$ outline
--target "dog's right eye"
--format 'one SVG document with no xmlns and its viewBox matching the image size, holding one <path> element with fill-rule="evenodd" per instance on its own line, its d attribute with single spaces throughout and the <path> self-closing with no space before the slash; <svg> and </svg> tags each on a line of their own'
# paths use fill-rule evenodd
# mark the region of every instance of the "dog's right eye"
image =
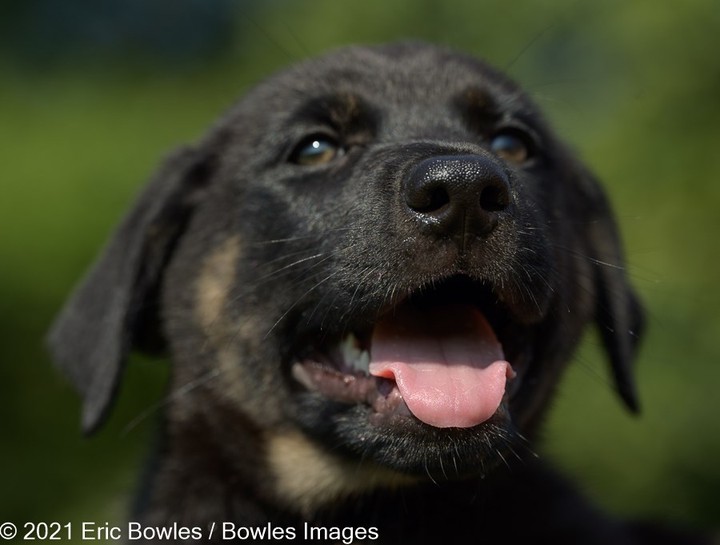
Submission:
<svg viewBox="0 0 720 545">
<path fill-rule="evenodd" d="M 302 140 L 295 148 L 290 156 L 290 162 L 306 166 L 320 165 L 328 163 L 342 155 L 343 151 L 338 142 L 330 136 L 324 135 L 312 135 Z"/>
</svg>

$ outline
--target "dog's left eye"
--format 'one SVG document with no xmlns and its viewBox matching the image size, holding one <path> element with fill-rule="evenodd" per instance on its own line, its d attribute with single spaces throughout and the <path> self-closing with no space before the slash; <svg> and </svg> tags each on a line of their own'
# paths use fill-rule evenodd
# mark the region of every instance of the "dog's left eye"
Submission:
<svg viewBox="0 0 720 545">
<path fill-rule="evenodd" d="M 343 154 L 343 150 L 340 146 L 338 142 L 331 137 L 324 135 L 314 135 L 306 138 L 297 145 L 290 156 L 290 161 L 297 164 L 308 166 L 319 165 L 328 163 Z"/>
<path fill-rule="evenodd" d="M 529 136 L 522 132 L 514 129 L 506 129 L 500 131 L 494 135 L 490 142 L 490 150 L 500 158 L 506 161 L 516 164 L 522 164 L 529 160 L 533 154 L 532 144 Z"/>
</svg>

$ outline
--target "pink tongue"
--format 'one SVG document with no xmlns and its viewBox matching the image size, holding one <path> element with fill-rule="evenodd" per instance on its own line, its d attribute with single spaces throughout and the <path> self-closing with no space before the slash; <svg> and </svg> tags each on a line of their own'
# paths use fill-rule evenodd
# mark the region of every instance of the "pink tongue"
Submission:
<svg viewBox="0 0 720 545">
<path fill-rule="evenodd" d="M 468 305 L 454 304 L 426 309 L 403 307 L 376 325 L 372 338 L 370 374 L 394 380 L 409 410 L 420 420 L 435 427 L 472 427 L 489 419 L 500 405 L 505 389 L 506 379 L 514 375 L 512 368 L 504 358 L 501 346 L 488 322 L 477 309 Z"/>
</svg>

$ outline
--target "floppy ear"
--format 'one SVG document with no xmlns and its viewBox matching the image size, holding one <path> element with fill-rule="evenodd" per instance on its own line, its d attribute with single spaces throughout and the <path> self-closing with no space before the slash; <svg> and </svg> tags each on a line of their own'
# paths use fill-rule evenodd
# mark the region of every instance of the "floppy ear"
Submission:
<svg viewBox="0 0 720 545">
<path fill-rule="evenodd" d="M 195 203 L 211 175 L 211 158 L 192 147 L 178 151 L 168 158 L 137 200 L 117 229 L 102 253 L 67 302 L 50 330 L 48 344 L 53 360 L 69 377 L 83 397 L 82 426 L 86 434 L 94 431 L 103 421 L 115 395 L 128 352 L 140 339 L 140 331 L 152 326 L 157 308 L 154 298 L 163 269 L 179 236 L 187 223 Z"/>
<path fill-rule="evenodd" d="M 595 319 L 610 363 L 612 374 L 617 392 L 629 410 L 636 414 L 641 410 L 634 377 L 633 366 L 640 337 L 644 328 L 644 313 L 638 298 L 629 282 L 623 256 L 622 245 L 610 206 L 600 186 L 591 175 L 584 173 L 585 188 L 590 194 L 590 201 L 592 209 L 585 219 L 588 223 L 589 254 L 592 260 L 596 298 Z"/>
</svg>

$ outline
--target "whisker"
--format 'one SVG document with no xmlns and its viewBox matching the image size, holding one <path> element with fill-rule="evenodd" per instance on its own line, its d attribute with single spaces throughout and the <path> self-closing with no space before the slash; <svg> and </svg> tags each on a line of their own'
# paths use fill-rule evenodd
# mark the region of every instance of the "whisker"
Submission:
<svg viewBox="0 0 720 545">
<path fill-rule="evenodd" d="M 498 455 L 506 467 L 511 470 L 512 468 L 511 466 L 505 458 L 502 453 L 500 449 L 495 449 L 496 454 Z"/>
<path fill-rule="evenodd" d="M 272 332 L 287 315 L 291 312 L 293 308 L 299 304 L 301 300 L 325 282 L 338 274 L 339 272 L 335 271 L 330 274 L 318 282 L 310 288 L 297 299 L 278 319 L 265 334 L 264 339 L 267 339 Z"/>
<path fill-rule="evenodd" d="M 259 241 L 252 241 L 248 243 L 248 246 L 262 246 L 274 244 L 280 244 L 284 243 L 302 241 L 310 239 L 316 238 L 315 235 L 303 235 L 305 236 L 289 237 L 285 238 L 271 239 Z"/>
<path fill-rule="evenodd" d="M 128 423 L 122 430 L 121 435 L 126 436 L 140 424 L 154 413 L 167 406 L 169 403 L 182 397 L 188 393 L 206 384 L 217 377 L 222 373 L 219 369 L 213 369 L 164 396 L 161 400 L 151 405 Z"/>
<path fill-rule="evenodd" d="M 428 466 L 426 454 L 424 454 L 423 459 L 423 465 L 426 473 L 431 481 L 432 482 L 438 487 L 438 483 L 433 476 Z"/>
<path fill-rule="evenodd" d="M 589 262 L 594 264 L 611 268 L 624 271 L 628 268 L 621 264 L 612 263 L 595 258 L 577 250 L 560 245 L 557 244 L 552 247 L 566 252 L 577 257 L 581 257 Z"/>
<path fill-rule="evenodd" d="M 311 260 L 320 258 L 325 254 L 319 253 L 308 257 L 302 258 L 273 271 L 257 279 L 257 282 L 261 282 L 268 279 L 278 275 L 284 271 L 285 271 L 303 263 Z M 322 264 L 322 261 L 318 262 Z"/>
<path fill-rule="evenodd" d="M 438 460 L 440 465 L 441 471 L 446 480 L 449 478 L 445 470 L 445 466 L 444 468 L 442 453 L 438 455 Z"/>
</svg>

